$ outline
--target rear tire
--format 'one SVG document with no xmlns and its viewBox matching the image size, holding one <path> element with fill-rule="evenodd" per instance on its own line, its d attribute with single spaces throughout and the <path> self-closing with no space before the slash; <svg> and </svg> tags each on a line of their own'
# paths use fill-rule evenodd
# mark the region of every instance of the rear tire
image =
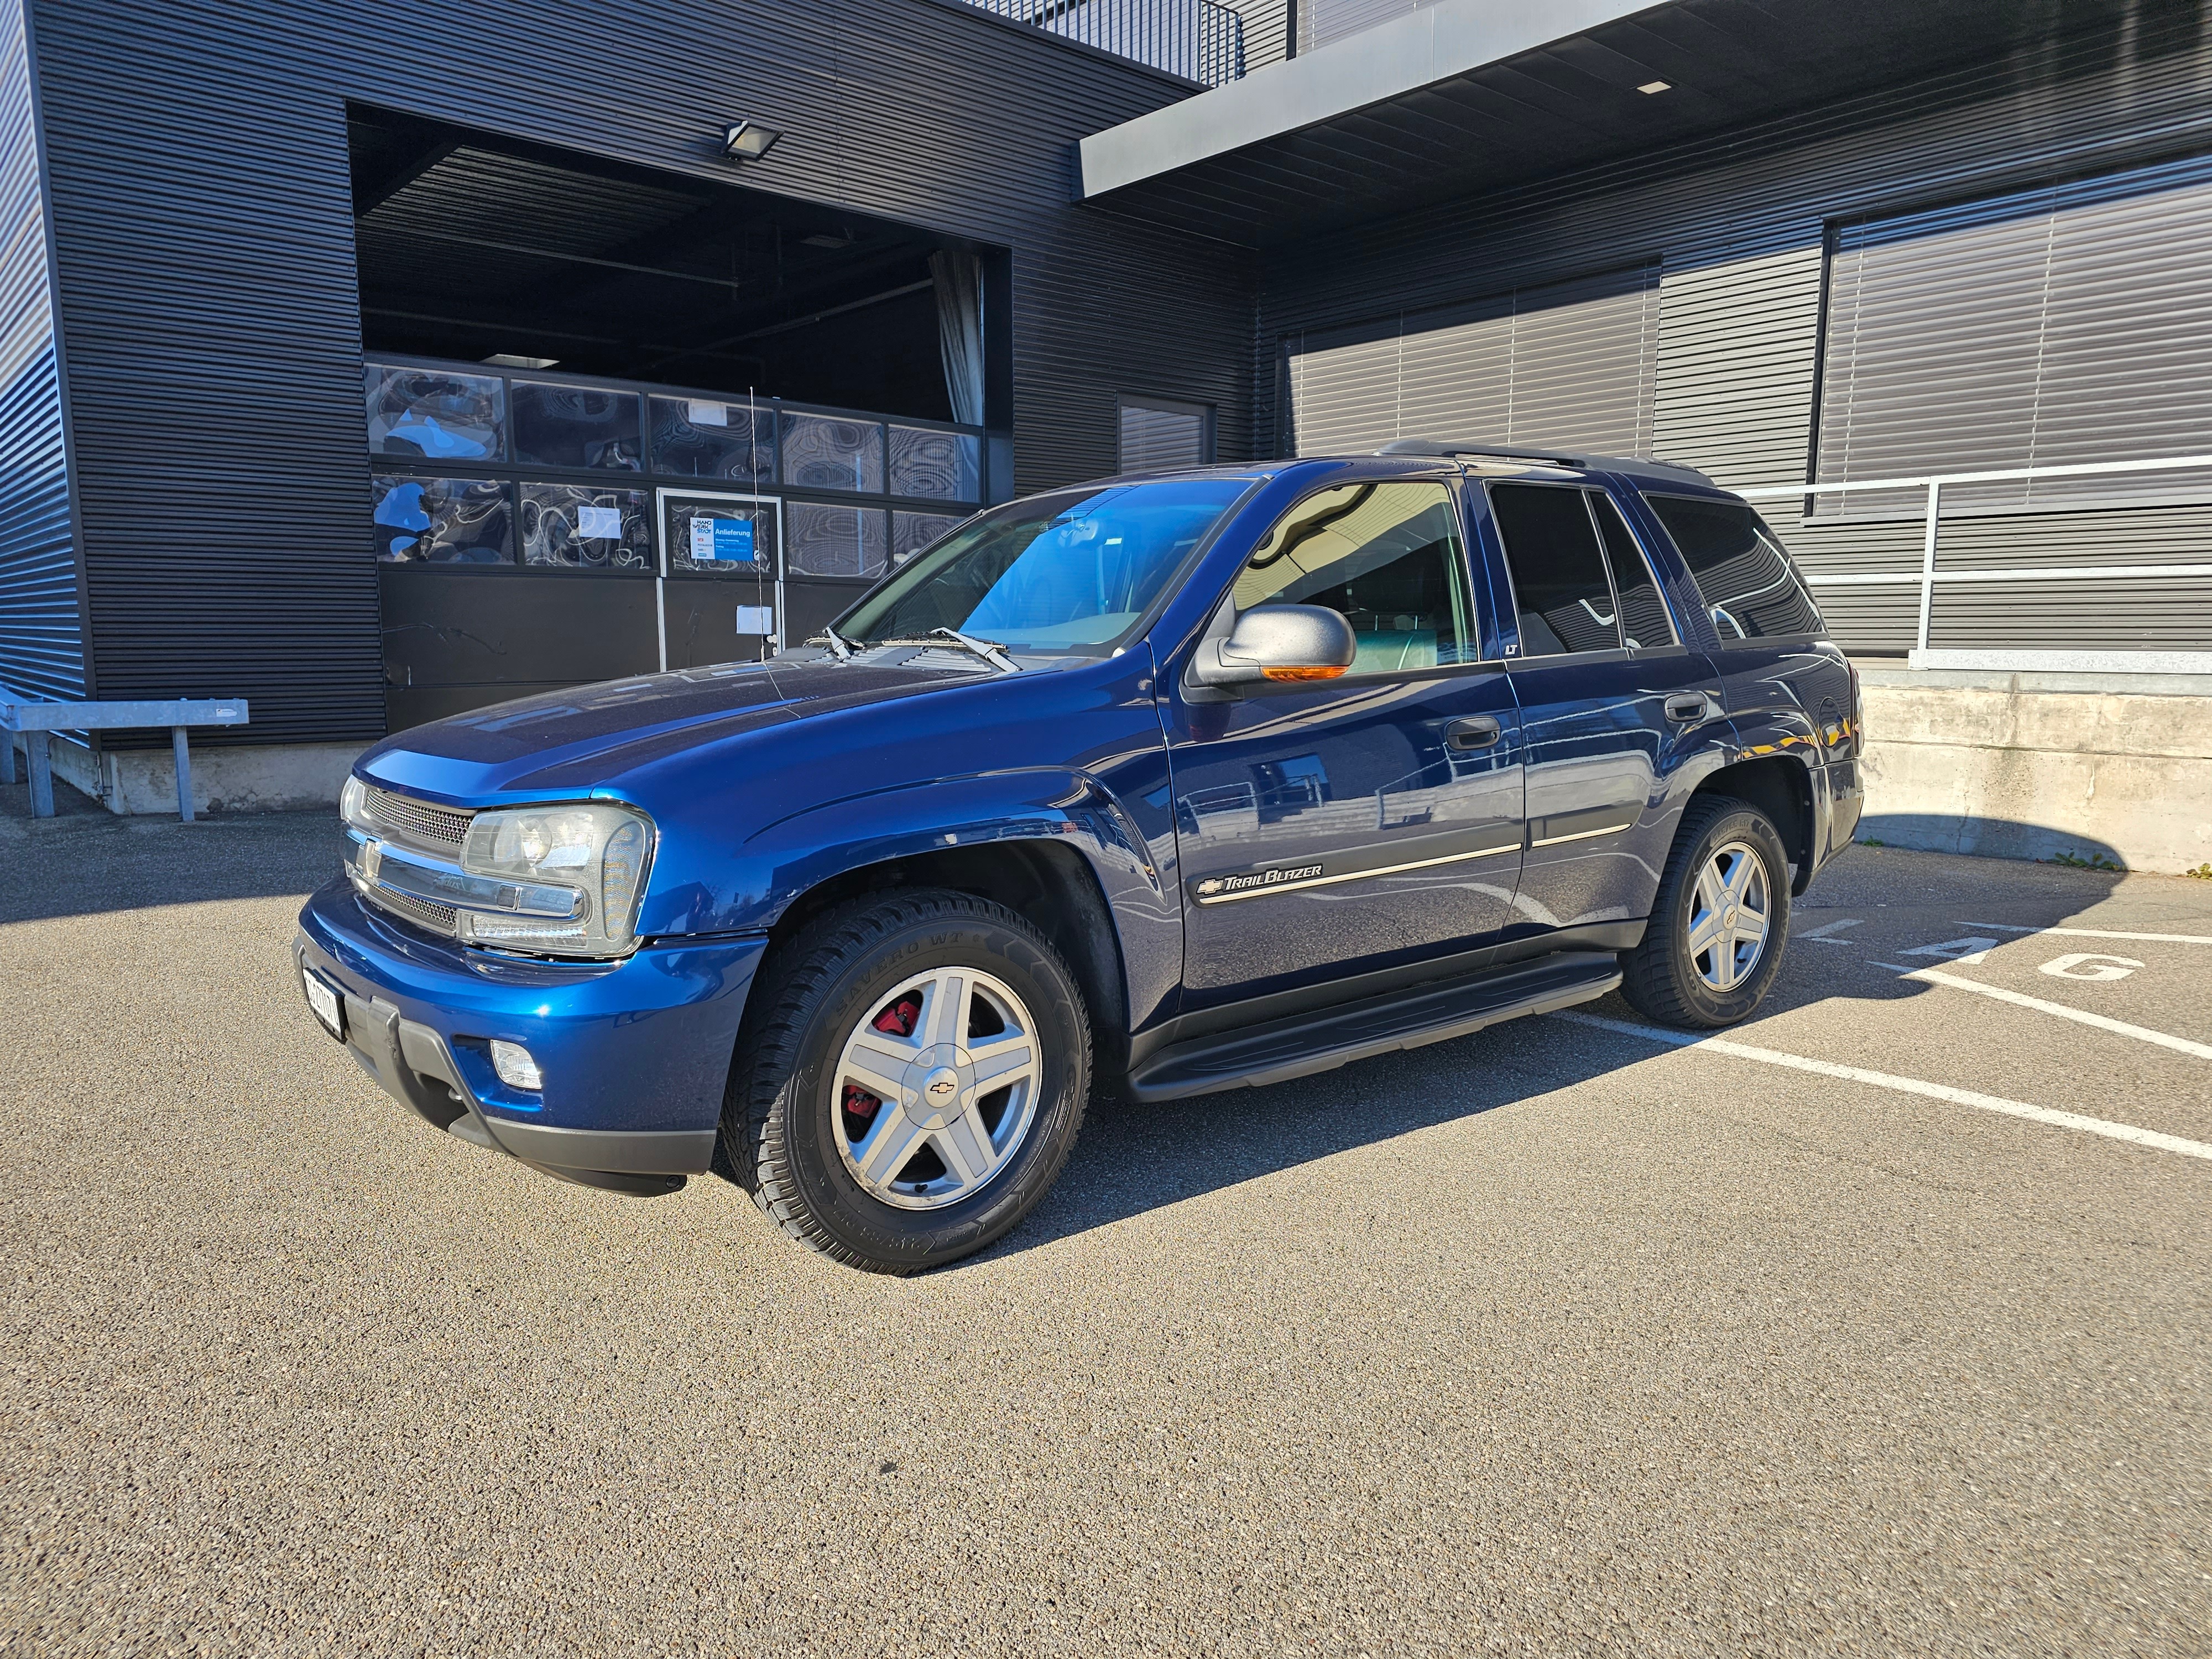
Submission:
<svg viewBox="0 0 2212 1659">
<path fill-rule="evenodd" d="M 1635 950 L 1623 953 L 1623 995 L 1641 1013 L 1661 1023 L 1689 1029 L 1713 1029 L 1737 1024 L 1755 1012 L 1780 971 L 1787 938 L 1790 903 L 1788 857 L 1778 830 L 1762 811 L 1733 796 L 1698 795 L 1686 808 L 1644 939 Z"/>
<path fill-rule="evenodd" d="M 890 898 L 866 898 L 825 914 L 781 948 L 763 973 L 733 1068 L 722 1122 L 723 1155 L 759 1207 L 803 1246 L 869 1271 L 903 1276 L 947 1263 L 985 1248 L 1017 1225 L 1048 1191 L 1075 1144 L 1091 1083 L 1090 1020 L 1073 974 L 1040 931 L 1012 910 L 969 894 L 923 889 Z"/>
</svg>

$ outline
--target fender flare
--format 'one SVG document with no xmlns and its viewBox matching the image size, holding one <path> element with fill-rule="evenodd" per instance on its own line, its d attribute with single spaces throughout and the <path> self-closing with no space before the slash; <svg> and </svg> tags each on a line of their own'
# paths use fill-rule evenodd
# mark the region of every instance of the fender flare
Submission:
<svg viewBox="0 0 2212 1659">
<path fill-rule="evenodd" d="M 1806 888 L 1826 845 L 1832 813 L 1832 801 L 1820 733 L 1812 717 L 1803 710 L 1774 709 L 1730 720 L 1731 737 L 1725 748 L 1726 768 L 1749 763 L 1780 761 L 1801 765 L 1808 811 L 1804 847 L 1796 850 L 1800 857 L 1792 891 L 1801 894 Z"/>
</svg>

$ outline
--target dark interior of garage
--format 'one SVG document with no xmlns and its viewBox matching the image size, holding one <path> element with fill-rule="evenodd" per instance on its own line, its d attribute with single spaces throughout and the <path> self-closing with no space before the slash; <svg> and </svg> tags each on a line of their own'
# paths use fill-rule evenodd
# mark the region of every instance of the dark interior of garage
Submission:
<svg viewBox="0 0 2212 1659">
<path fill-rule="evenodd" d="M 364 343 L 367 351 L 472 362 L 503 357 L 532 367 L 944 421 L 956 419 L 943 368 L 931 258 L 943 240 L 892 222 L 708 179 L 635 168 L 414 117 L 354 106 L 349 121 Z"/>
</svg>

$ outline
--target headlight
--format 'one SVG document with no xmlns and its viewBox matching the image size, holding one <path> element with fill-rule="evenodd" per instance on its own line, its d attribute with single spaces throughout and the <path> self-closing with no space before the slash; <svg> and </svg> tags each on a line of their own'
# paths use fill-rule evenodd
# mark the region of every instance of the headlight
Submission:
<svg viewBox="0 0 2212 1659">
<path fill-rule="evenodd" d="M 617 806 L 591 803 L 478 812 L 469 825 L 460 865 L 469 875 L 562 890 L 574 895 L 568 915 L 547 917 L 543 902 L 530 905 L 538 915 L 462 908 L 457 916 L 458 937 L 483 945 L 581 957 L 623 955 L 635 945 L 635 924 L 653 843 L 653 827 L 641 815 Z"/>
<path fill-rule="evenodd" d="M 339 805 L 342 820 L 350 825 L 365 828 L 368 825 L 366 787 L 357 777 L 349 775 L 343 785 Z"/>
</svg>

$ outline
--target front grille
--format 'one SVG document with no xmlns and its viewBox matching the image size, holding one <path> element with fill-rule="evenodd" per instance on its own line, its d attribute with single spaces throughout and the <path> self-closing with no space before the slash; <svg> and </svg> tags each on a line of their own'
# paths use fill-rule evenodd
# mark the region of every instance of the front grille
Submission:
<svg viewBox="0 0 2212 1659">
<path fill-rule="evenodd" d="M 471 813 L 430 805 L 372 787 L 366 789 L 366 811 L 372 823 L 400 838 L 428 847 L 458 850 L 465 842 L 471 817 Z"/>
<path fill-rule="evenodd" d="M 379 884 L 370 884 L 364 890 L 364 896 L 378 905 L 411 921 L 427 930 L 447 937 L 455 936 L 457 912 L 454 908 L 429 902 Z"/>
</svg>

